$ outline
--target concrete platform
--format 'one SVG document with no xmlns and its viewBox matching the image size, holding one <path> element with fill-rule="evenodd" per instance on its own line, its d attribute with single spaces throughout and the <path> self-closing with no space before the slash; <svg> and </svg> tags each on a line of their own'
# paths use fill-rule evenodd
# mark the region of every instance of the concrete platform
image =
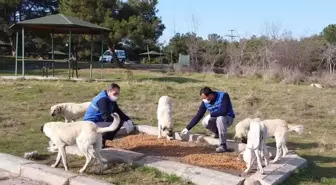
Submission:
<svg viewBox="0 0 336 185">
<path fill-rule="evenodd" d="M 62 168 L 53 168 L 49 166 L 41 164 L 8 154 L 0 153 L 0 183 L 3 184 L 1 178 L 7 183 L 12 185 L 18 182 L 26 183 L 29 185 L 93 185 L 91 184 L 100 185 L 112 185 L 112 184 L 99 180 L 86 177 L 76 173 L 67 172 Z"/>
<path fill-rule="evenodd" d="M 8 172 L 0 169 L 0 184 L 3 185 L 17 185 L 21 184 L 26 185 L 48 185 L 48 184 L 36 181 L 18 176 Z"/>
<path fill-rule="evenodd" d="M 242 185 L 244 178 L 214 170 L 204 168 L 183 163 L 161 159 L 151 156 L 146 156 L 143 154 L 131 151 L 113 148 L 108 149 L 103 149 L 102 152 L 103 157 L 109 162 L 116 161 L 120 161 L 126 163 L 132 163 L 140 165 L 149 166 L 157 169 L 161 171 L 169 174 L 173 174 L 181 177 L 186 180 L 188 180 L 198 185 L 210 184 L 213 185 L 221 185 L 225 184 L 236 185 Z M 81 155 L 77 147 L 75 146 L 71 146 L 66 149 L 68 154 Z"/>
<path fill-rule="evenodd" d="M 81 78 L 71 77 L 70 79 L 66 77 L 55 77 L 49 76 L 47 77 L 27 75 L 28 76 L 0 76 L 0 79 L 9 80 L 46 80 L 55 81 L 59 80 L 68 81 L 89 81 L 104 82 L 108 82 L 112 80 L 107 79 L 97 79 Z"/>
<path fill-rule="evenodd" d="M 279 184 L 289 177 L 294 170 L 298 168 L 303 168 L 307 166 L 307 162 L 306 159 L 302 158 L 295 154 L 288 154 L 275 163 L 269 165 L 264 168 L 265 173 L 262 176 L 259 171 L 249 177 L 249 179 L 253 180 L 258 181 L 263 185 L 275 185 Z M 181 137 L 179 133 L 175 133 L 175 139 L 183 141 L 194 142 L 198 141 L 201 134 L 189 134 L 186 136 L 182 136 Z M 140 132 L 145 133 L 151 135 L 157 135 L 157 128 L 152 126 L 144 125 L 137 125 L 136 129 Z M 232 149 L 238 152 L 245 150 L 245 144 L 236 142 L 232 140 L 227 141 L 228 148 Z M 218 145 L 220 140 L 210 137 L 203 136 L 204 140 L 210 145 Z M 268 146 L 268 149 L 272 156 L 275 156 L 276 149 Z"/>
</svg>

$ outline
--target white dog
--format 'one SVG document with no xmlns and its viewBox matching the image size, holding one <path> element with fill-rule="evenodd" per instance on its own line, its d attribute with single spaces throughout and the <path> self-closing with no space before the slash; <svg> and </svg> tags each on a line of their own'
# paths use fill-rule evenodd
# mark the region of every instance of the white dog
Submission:
<svg viewBox="0 0 336 185">
<path fill-rule="evenodd" d="M 44 133 L 56 146 L 58 150 L 58 154 L 55 163 L 50 167 L 56 167 L 60 163 L 61 157 L 66 172 L 68 170 L 66 156 L 65 147 L 77 144 L 78 147 L 81 153 L 83 153 L 86 159 L 85 165 L 78 172 L 83 173 L 93 158 L 96 158 L 98 160 L 100 167 L 100 174 L 103 170 L 103 161 L 105 162 L 107 161 L 101 157 L 100 151 L 102 147 L 102 133 L 114 131 L 117 129 L 120 123 L 120 118 L 118 114 L 114 113 L 113 115 L 114 119 L 113 123 L 108 127 L 99 128 L 94 122 L 88 121 L 80 121 L 67 123 L 61 122 L 50 122 L 43 125 L 41 129 Z"/>
<path fill-rule="evenodd" d="M 75 121 L 80 118 L 84 116 L 87 109 L 91 103 L 92 102 L 85 102 L 83 103 L 62 103 L 51 106 L 50 111 L 50 115 L 54 117 L 55 116 L 62 116 L 65 120 L 66 124 L 68 122 Z"/>
<path fill-rule="evenodd" d="M 172 105 L 170 97 L 166 96 L 161 96 L 158 103 L 157 115 L 158 123 L 158 138 L 161 138 L 162 136 L 162 135 L 167 137 L 168 140 L 171 140 L 173 137 L 173 126 L 172 115 Z M 163 135 L 162 133 L 163 131 Z"/>
<path fill-rule="evenodd" d="M 296 132 L 302 135 L 304 128 L 302 125 L 295 125 L 287 124 L 286 121 L 279 119 L 269 119 L 263 121 L 267 129 L 268 134 L 268 138 L 274 136 L 275 138 L 277 151 L 274 160 L 270 161 L 273 163 L 279 160 L 282 151 L 282 157 L 283 157 L 288 153 L 288 149 L 286 145 L 287 138 L 288 136 L 287 132 Z M 253 120 L 251 118 L 247 118 L 242 121 L 236 124 L 235 129 L 235 134 L 234 139 L 236 140 L 240 139 L 241 140 L 246 140 L 247 134 L 249 130 L 251 120 Z"/>
<path fill-rule="evenodd" d="M 247 143 L 245 149 L 240 155 L 242 154 L 247 168 L 244 172 L 250 172 L 252 166 L 255 160 L 257 158 L 257 162 L 260 173 L 263 174 L 264 172 L 261 161 L 264 158 L 266 167 L 269 163 L 269 155 L 266 144 L 267 133 L 267 129 L 263 123 L 259 118 L 256 118 L 250 121 L 250 128 L 247 135 Z"/>
</svg>

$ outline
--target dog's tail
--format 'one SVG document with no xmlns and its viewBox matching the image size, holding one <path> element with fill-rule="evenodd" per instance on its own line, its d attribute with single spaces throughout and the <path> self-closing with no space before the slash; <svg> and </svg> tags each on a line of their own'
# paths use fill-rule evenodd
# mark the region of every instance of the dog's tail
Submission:
<svg viewBox="0 0 336 185">
<path fill-rule="evenodd" d="M 109 127 L 105 127 L 99 128 L 97 130 L 98 133 L 102 133 L 115 131 L 119 126 L 121 124 L 120 117 L 117 113 L 113 113 L 112 116 L 114 117 L 114 121 L 112 123 Z"/>
<path fill-rule="evenodd" d="M 297 125 L 291 124 L 287 124 L 288 128 L 289 133 L 290 132 L 294 132 L 293 131 L 298 133 L 300 135 L 304 132 L 304 128 L 303 125 Z"/>
</svg>

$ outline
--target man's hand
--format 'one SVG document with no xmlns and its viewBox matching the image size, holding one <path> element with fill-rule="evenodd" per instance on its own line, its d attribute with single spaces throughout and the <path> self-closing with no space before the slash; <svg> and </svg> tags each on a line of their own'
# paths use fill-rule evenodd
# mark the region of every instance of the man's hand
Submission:
<svg viewBox="0 0 336 185">
<path fill-rule="evenodd" d="M 133 131 L 134 130 L 134 126 L 132 121 L 130 120 L 129 119 L 126 123 L 125 125 L 124 123 L 124 127 L 126 130 L 127 134 Z"/>
<path fill-rule="evenodd" d="M 189 130 L 186 128 L 184 128 L 181 132 L 181 134 L 188 134 Z"/>
</svg>

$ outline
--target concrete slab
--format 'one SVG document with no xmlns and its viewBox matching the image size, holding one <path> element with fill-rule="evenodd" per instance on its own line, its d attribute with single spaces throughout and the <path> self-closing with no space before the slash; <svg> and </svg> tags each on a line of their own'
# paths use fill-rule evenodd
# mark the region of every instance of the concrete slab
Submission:
<svg viewBox="0 0 336 185">
<path fill-rule="evenodd" d="M 85 81 L 85 79 L 83 78 L 72 78 L 70 79 L 62 77 L 54 77 L 50 76 L 46 77 L 38 76 L 29 76 L 27 75 L 23 77 L 21 76 L 0 76 L 1 79 L 14 80 L 63 80 L 80 81 Z"/>
<path fill-rule="evenodd" d="M 21 166 L 21 176 L 27 178 L 32 179 L 38 181 L 47 183 L 51 185 L 63 185 L 67 183 L 69 178 L 77 176 L 77 174 L 72 173 L 64 171 L 64 169 L 58 168 L 53 168 L 45 165 L 39 164 L 26 164 Z"/>
<path fill-rule="evenodd" d="M 14 174 L 19 175 L 21 174 L 21 165 L 27 164 L 29 163 L 33 163 L 33 162 L 22 158 L 7 154 L 3 153 L 0 153 L 0 169 L 2 169 L 9 172 Z"/>
<path fill-rule="evenodd" d="M 262 176 L 259 171 L 249 177 L 260 181 L 262 185 L 275 185 L 279 184 L 289 177 L 292 172 L 296 169 L 299 168 L 303 168 L 307 166 L 307 160 L 300 157 L 295 154 L 290 154 L 282 158 L 276 163 L 270 165 L 264 168 L 265 173 Z"/>
<path fill-rule="evenodd" d="M 195 166 L 178 162 L 160 159 L 152 156 L 147 156 L 136 162 L 135 163 L 139 165 L 144 165 L 152 167 L 169 174 L 173 174 L 181 177 L 194 183 L 198 185 L 205 185 L 203 184 L 212 185 L 221 185 L 225 184 L 232 185 L 241 185 L 245 179 L 240 177 L 225 173 Z"/>
<path fill-rule="evenodd" d="M 6 171 L 0 169 L 0 181 L 3 180 L 5 180 L 13 177 L 12 174 Z"/>
<path fill-rule="evenodd" d="M 120 161 L 126 163 L 131 163 L 137 160 L 138 160 L 144 156 L 144 154 L 126 150 L 115 148 L 107 148 L 100 151 L 103 158 L 107 160 L 109 162 L 116 161 Z M 69 154 L 81 156 L 83 156 L 83 155 L 76 146 L 70 146 L 66 147 L 66 152 Z"/>
<path fill-rule="evenodd" d="M 115 148 L 106 148 L 108 149 L 103 149 L 101 152 L 102 156 L 108 161 L 121 161 L 125 163 L 132 163 L 135 161 L 140 159 L 145 156 L 144 154 L 136 152 L 126 150 Z"/>
<path fill-rule="evenodd" d="M 23 178 L 17 175 L 13 174 L 10 173 L 1 169 L 0 170 L 0 184 L 3 185 L 15 185 L 19 184 L 30 185 L 47 185 L 46 183 L 42 183 L 42 182 L 35 181 L 25 178 Z"/>
<path fill-rule="evenodd" d="M 78 177 L 70 178 L 69 180 L 69 184 L 67 185 L 114 185 L 110 183 L 109 183 L 99 180 L 93 179 L 83 176 L 76 176 Z"/>
<path fill-rule="evenodd" d="M 136 125 L 136 129 L 140 132 L 141 132 L 151 135 L 158 135 L 158 133 L 157 128 L 152 126 L 146 125 Z"/>
</svg>

